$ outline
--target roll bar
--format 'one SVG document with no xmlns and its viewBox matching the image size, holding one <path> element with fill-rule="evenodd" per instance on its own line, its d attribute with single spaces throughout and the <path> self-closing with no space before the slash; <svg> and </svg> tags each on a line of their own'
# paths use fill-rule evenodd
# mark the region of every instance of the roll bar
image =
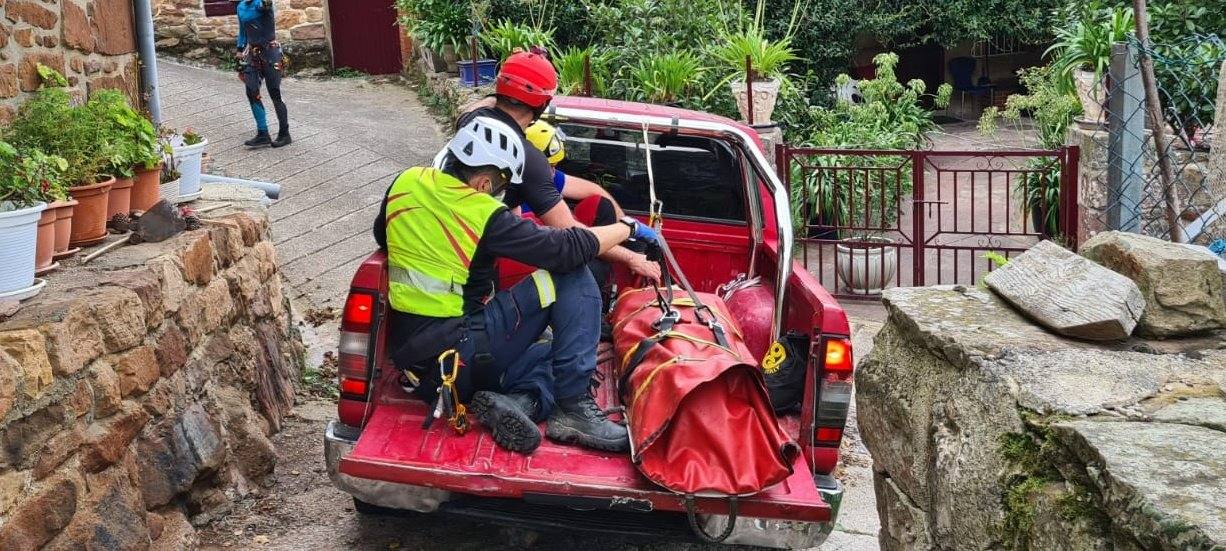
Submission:
<svg viewBox="0 0 1226 551">
<path fill-rule="evenodd" d="M 640 129 L 645 122 L 651 131 L 664 132 L 679 128 L 689 130 L 727 135 L 735 139 L 748 159 L 754 164 L 755 172 L 766 179 L 773 201 L 779 248 L 774 308 L 771 333 L 772 341 L 777 340 L 782 332 L 785 300 L 788 280 L 790 276 L 793 256 L 794 237 L 790 217 L 791 212 L 786 189 L 750 135 L 735 126 L 718 122 L 613 112 L 565 107 L 551 107 L 546 114 L 555 121 L 565 121 L 610 123 Z M 760 229 L 761 223 L 753 223 L 756 213 L 751 214 L 751 227 L 755 252 L 764 239 Z M 757 191 L 751 188 L 749 196 L 751 200 L 757 196 Z"/>
</svg>

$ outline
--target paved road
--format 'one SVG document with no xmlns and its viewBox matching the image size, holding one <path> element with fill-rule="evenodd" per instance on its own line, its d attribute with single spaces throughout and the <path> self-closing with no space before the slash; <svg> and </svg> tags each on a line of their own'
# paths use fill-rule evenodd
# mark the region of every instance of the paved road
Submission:
<svg viewBox="0 0 1226 551">
<path fill-rule="evenodd" d="M 241 143 L 254 134 L 254 126 L 241 83 L 230 73 L 161 61 L 159 67 L 163 108 L 167 124 L 178 129 L 192 127 L 209 139 L 213 173 L 282 184 L 282 198 L 270 207 L 274 238 L 285 275 L 295 290 L 317 307 L 340 306 L 354 266 L 375 248 L 369 230 L 383 194 L 393 177 L 406 168 L 429 161 L 445 141 L 435 121 L 410 89 L 394 84 L 374 84 L 361 79 L 313 80 L 287 79 L 282 85 L 296 142 L 288 148 L 248 151 Z"/>
</svg>

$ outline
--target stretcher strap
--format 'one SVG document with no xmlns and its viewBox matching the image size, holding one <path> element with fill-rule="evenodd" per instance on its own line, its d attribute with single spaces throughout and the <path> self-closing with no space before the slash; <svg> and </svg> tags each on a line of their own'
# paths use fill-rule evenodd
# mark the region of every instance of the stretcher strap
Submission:
<svg viewBox="0 0 1226 551">
<path fill-rule="evenodd" d="M 697 512 L 695 502 L 694 494 L 687 494 L 684 500 L 688 519 L 691 529 L 699 538 L 708 543 L 717 544 L 721 543 L 731 535 L 734 529 L 738 516 L 738 501 L 736 495 L 729 498 L 729 513 L 727 517 L 727 523 L 722 533 L 717 536 L 712 536 L 707 533 L 697 521 Z"/>
</svg>

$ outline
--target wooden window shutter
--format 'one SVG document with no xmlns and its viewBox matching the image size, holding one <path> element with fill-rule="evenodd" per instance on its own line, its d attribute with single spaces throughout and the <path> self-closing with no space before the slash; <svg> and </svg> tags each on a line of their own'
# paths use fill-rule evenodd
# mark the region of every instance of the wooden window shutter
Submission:
<svg viewBox="0 0 1226 551">
<path fill-rule="evenodd" d="M 208 17 L 235 15 L 237 4 L 231 0 L 203 0 L 204 13 Z"/>
</svg>

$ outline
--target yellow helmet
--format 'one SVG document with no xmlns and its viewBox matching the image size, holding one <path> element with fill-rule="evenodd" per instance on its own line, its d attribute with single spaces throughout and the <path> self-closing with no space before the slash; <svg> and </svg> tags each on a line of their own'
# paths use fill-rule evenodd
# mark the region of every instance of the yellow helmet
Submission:
<svg viewBox="0 0 1226 551">
<path fill-rule="evenodd" d="M 526 137 L 535 147 L 543 152 L 551 165 L 558 165 L 565 157 L 564 145 L 566 137 L 561 130 L 542 120 L 537 120 L 525 130 Z"/>
</svg>

